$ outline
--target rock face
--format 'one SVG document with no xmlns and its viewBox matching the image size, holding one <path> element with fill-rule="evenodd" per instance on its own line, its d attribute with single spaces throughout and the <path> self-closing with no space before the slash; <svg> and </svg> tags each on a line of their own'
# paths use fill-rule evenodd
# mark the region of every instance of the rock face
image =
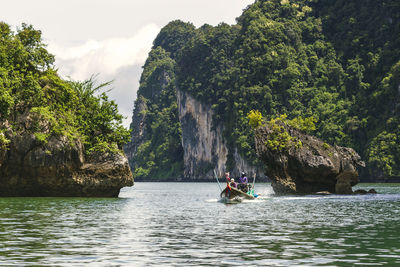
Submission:
<svg viewBox="0 0 400 267">
<path fill-rule="evenodd" d="M 124 151 L 128 158 L 132 172 L 140 165 L 140 159 L 138 156 L 138 151 L 141 145 L 147 141 L 152 140 L 152 130 L 148 130 L 151 120 L 147 114 L 153 112 L 152 106 L 164 104 L 166 92 L 173 90 L 173 98 L 177 100 L 178 118 L 174 117 L 172 123 L 179 122 L 181 129 L 181 142 L 183 154 L 182 162 L 185 170 L 176 177 L 165 177 L 169 180 L 186 181 L 214 181 L 214 177 L 213 170 L 215 169 L 219 177 L 223 177 L 224 172 L 229 171 L 233 177 L 238 177 L 241 171 L 246 171 L 249 175 L 256 174 L 258 178 L 266 179 L 262 166 L 254 166 L 240 156 L 236 148 L 229 148 L 226 143 L 223 133 L 225 129 L 221 123 L 217 124 L 213 121 L 214 113 L 210 105 L 202 103 L 194 98 L 188 93 L 181 90 L 177 89 L 173 71 L 166 68 L 161 68 L 154 72 L 154 79 L 147 83 L 145 79 L 141 82 L 145 84 L 139 91 L 132 118 L 131 129 L 131 141 L 124 146 Z M 233 169 L 227 169 L 228 154 L 233 162 Z M 140 179 L 151 180 L 156 180 L 156 178 L 149 176 Z"/>
<path fill-rule="evenodd" d="M 19 133 L 13 132 L 10 126 L 5 134 L 10 141 L 7 149 L 0 148 L 0 196 L 78 196 L 101 197 L 117 197 L 121 187 L 133 185 L 133 178 L 129 168 L 128 161 L 125 157 L 119 154 L 111 155 L 97 154 L 85 160 L 82 143 L 78 140 L 71 142 L 65 137 L 50 137 L 46 143 L 40 142 L 33 134 L 26 131 Z M 24 119 L 29 121 L 29 117 Z"/>
<path fill-rule="evenodd" d="M 234 166 L 233 170 L 227 170 L 226 164 L 227 162 L 229 149 L 223 137 L 224 126 L 220 124 L 214 125 L 213 118 L 213 112 L 210 105 L 203 104 L 195 99 L 188 93 L 178 90 L 177 95 L 180 122 L 182 131 L 182 144 L 184 152 L 184 180 L 206 180 L 214 179 L 213 169 L 215 169 L 218 176 L 222 177 L 225 171 L 230 171 L 232 176 L 239 176 L 241 171 L 245 171 L 249 174 L 257 173 L 257 177 L 265 177 L 262 168 L 250 165 L 247 161 L 240 156 L 235 148 L 233 152 Z"/>
<path fill-rule="evenodd" d="M 353 194 L 352 187 L 359 182 L 357 166 L 365 166 L 360 157 L 353 149 L 344 147 L 334 146 L 330 146 L 317 138 L 303 133 L 286 125 L 283 125 L 290 135 L 303 144 L 299 147 L 292 146 L 282 151 L 272 150 L 267 147 L 266 143 L 273 131 L 267 126 L 263 126 L 256 129 L 255 139 L 257 152 L 258 156 L 266 166 L 266 173 L 272 181 L 272 186 L 276 194 L 299 193 L 313 193 L 323 191 L 339 194 Z"/>
<path fill-rule="evenodd" d="M 189 95 L 181 91 L 177 91 L 177 96 L 179 112 L 179 118 L 182 130 L 182 144 L 184 151 L 184 177 L 188 179 L 204 179 L 206 176 L 213 177 L 212 171 L 214 167 L 220 174 L 225 170 L 224 165 L 227 159 L 228 151 L 222 137 L 222 127 L 219 125 L 212 130 L 212 121 L 213 113 L 210 106 L 202 104 Z"/>
<path fill-rule="evenodd" d="M 135 158 L 138 149 L 140 145 L 144 142 L 146 134 L 145 119 L 145 111 L 147 110 L 147 106 L 144 100 L 139 97 L 136 102 L 134 112 L 132 117 L 131 130 L 132 128 L 131 137 L 131 142 L 127 143 L 124 147 L 124 151 L 129 161 L 129 165 L 133 171 L 135 167 Z"/>
</svg>

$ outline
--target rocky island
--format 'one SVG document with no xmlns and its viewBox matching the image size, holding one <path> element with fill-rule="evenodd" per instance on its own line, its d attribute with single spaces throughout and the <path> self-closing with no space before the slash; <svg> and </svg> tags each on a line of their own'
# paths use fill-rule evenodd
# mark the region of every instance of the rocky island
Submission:
<svg viewBox="0 0 400 267">
<path fill-rule="evenodd" d="M 353 194 L 352 187 L 359 182 L 358 167 L 365 167 L 365 163 L 361 159 L 359 155 L 351 148 L 330 145 L 318 138 L 308 134 L 294 126 L 299 126 L 298 121 L 304 122 L 306 120 L 288 121 L 285 117 L 281 117 L 260 125 L 255 130 L 255 139 L 257 154 L 266 167 L 266 171 L 272 181 L 272 186 L 276 194 L 298 193 L 302 194 L 322 192 L 341 194 Z"/>
<path fill-rule="evenodd" d="M 85 157 L 84 148 L 81 141 L 78 140 L 71 144 L 66 137 L 61 136 L 49 138 L 48 143 L 44 145 L 36 139 L 34 135 L 26 132 L 21 134 L 13 134 L 11 129 L 5 134 L 11 139 L 7 150 L 4 149 L 0 150 L 0 196 L 68 196 L 103 197 L 117 197 L 121 188 L 125 186 L 133 186 L 133 180 L 126 157 L 118 153 L 109 154 L 107 153 L 95 153 L 89 157 Z"/>
<path fill-rule="evenodd" d="M 122 145 L 128 141 L 129 133 L 122 125 L 122 118 L 114 101 L 110 101 L 105 93 L 101 93 L 102 88 L 109 85 L 109 83 L 97 85 L 93 77 L 83 82 L 62 80 L 53 67 L 54 57 L 47 52 L 41 40 L 41 32 L 25 24 L 15 34 L 6 23 L 0 23 L 0 196 L 62 196 L 117 197 L 122 187 L 133 185 L 133 179 L 128 162 L 122 151 Z"/>
</svg>

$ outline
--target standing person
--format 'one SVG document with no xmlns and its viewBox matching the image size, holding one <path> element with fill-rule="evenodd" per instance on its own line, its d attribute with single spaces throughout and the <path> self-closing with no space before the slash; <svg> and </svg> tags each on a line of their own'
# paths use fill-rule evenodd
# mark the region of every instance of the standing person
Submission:
<svg viewBox="0 0 400 267">
<path fill-rule="evenodd" d="M 230 177 L 230 173 L 228 172 L 225 173 L 226 182 L 229 184 L 231 179 Z"/>
<path fill-rule="evenodd" d="M 246 176 L 245 172 L 242 172 L 240 177 L 238 181 L 239 181 L 239 184 L 238 188 L 244 192 L 246 193 L 248 190 L 248 185 L 247 187 L 248 179 Z"/>
<path fill-rule="evenodd" d="M 226 172 L 225 175 L 227 185 L 225 191 L 226 189 L 226 197 L 228 197 L 229 199 L 231 192 L 231 187 L 230 183 L 231 183 L 230 173 L 228 172 Z"/>
</svg>

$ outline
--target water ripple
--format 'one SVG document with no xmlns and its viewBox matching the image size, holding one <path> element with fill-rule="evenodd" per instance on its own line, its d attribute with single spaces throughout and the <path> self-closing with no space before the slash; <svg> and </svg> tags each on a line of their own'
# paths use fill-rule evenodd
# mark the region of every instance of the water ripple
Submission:
<svg viewBox="0 0 400 267">
<path fill-rule="evenodd" d="M 259 199 L 235 205 L 225 205 L 217 202 L 218 190 L 215 184 L 141 183 L 132 188 L 123 189 L 118 199 L 68 198 L 0 198 L 0 265 L 16 266 L 27 265 L 56 266 L 196 266 L 297 266 L 400 265 L 400 249 L 398 243 L 400 228 L 400 185 L 373 185 L 382 194 L 359 196 L 305 196 L 275 197 L 269 184 L 258 185 Z"/>
</svg>

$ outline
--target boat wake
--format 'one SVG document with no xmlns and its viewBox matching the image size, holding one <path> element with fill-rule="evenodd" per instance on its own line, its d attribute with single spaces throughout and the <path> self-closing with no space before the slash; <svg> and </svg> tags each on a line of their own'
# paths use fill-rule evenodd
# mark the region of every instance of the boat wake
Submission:
<svg viewBox="0 0 400 267">
<path fill-rule="evenodd" d="M 242 198 L 238 196 L 237 197 L 231 198 L 231 199 L 227 197 L 223 197 L 217 202 L 228 204 L 234 204 L 243 202 L 243 198 Z"/>
</svg>

